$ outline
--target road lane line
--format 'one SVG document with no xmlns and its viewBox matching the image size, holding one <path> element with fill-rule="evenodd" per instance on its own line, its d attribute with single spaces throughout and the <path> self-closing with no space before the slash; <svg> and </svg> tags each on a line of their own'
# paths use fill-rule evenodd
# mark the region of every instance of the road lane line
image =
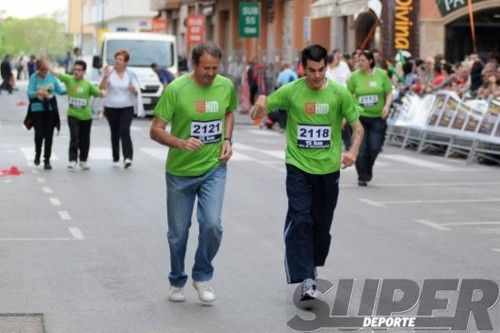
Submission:
<svg viewBox="0 0 500 333">
<path fill-rule="evenodd" d="M 68 229 L 71 234 L 75 240 L 81 240 L 85 239 L 84 235 L 78 227 L 69 227 Z"/>
<path fill-rule="evenodd" d="M 454 171 L 458 168 L 439 163 L 428 161 L 422 160 L 421 158 L 417 158 L 399 154 L 381 154 L 380 157 L 386 159 L 416 166 L 421 167 L 442 171 Z"/>
<path fill-rule="evenodd" d="M 461 182 L 437 183 L 434 182 L 430 183 L 411 183 L 389 184 L 375 184 L 372 186 L 376 188 L 395 187 L 458 187 L 481 186 L 496 186 L 500 185 L 500 182 Z M 354 187 L 358 188 L 359 186 L 356 184 L 344 184 L 340 187 Z"/>
<path fill-rule="evenodd" d="M 52 194 L 53 192 L 53 190 L 49 187 L 42 187 L 42 191 L 47 194 Z"/>
<path fill-rule="evenodd" d="M 359 201 L 361 201 L 370 205 L 377 207 L 384 207 L 384 204 L 368 199 L 359 199 Z"/>
<path fill-rule="evenodd" d="M 71 220 L 71 218 L 70 214 L 66 211 L 58 211 L 58 213 L 61 219 L 64 220 Z"/>
<path fill-rule="evenodd" d="M 443 224 L 438 224 L 425 220 L 414 220 L 417 222 L 425 225 L 435 229 L 437 230 L 444 231 L 448 231 L 452 229 L 443 226 Z"/>
<path fill-rule="evenodd" d="M 491 248 L 491 250 L 495 252 L 499 252 L 500 254 L 500 249 L 498 248 Z"/>
<path fill-rule="evenodd" d="M 42 183 L 46 183 L 46 182 L 45 178 L 41 177 L 38 177 L 36 178 L 38 182 L 44 184 Z"/>
<path fill-rule="evenodd" d="M 49 200 L 53 206 L 61 206 L 61 202 L 58 198 L 54 198 L 53 197 L 49 198 Z"/>
<path fill-rule="evenodd" d="M 424 204 L 431 203 L 429 204 L 438 203 L 463 203 L 486 202 L 500 202 L 500 198 L 484 198 L 482 199 L 457 199 L 435 200 L 413 200 L 391 201 L 374 201 L 367 199 L 359 199 L 359 200 L 373 205 L 377 205 L 382 206 L 392 204 Z"/>
</svg>

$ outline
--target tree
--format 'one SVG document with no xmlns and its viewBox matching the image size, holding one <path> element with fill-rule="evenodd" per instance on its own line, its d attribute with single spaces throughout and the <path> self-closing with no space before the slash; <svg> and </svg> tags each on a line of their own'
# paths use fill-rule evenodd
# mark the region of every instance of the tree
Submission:
<svg viewBox="0 0 500 333">
<path fill-rule="evenodd" d="M 51 58 L 60 58 L 64 56 L 67 51 L 72 49 L 72 40 L 71 36 L 65 33 L 64 25 L 60 23 L 54 18 L 40 16 L 27 19 L 8 18 L 0 24 L 0 55 L 9 54 L 16 56 L 22 53 L 27 55 L 32 54 L 38 54 L 41 49 L 45 48 L 48 56 Z"/>
</svg>

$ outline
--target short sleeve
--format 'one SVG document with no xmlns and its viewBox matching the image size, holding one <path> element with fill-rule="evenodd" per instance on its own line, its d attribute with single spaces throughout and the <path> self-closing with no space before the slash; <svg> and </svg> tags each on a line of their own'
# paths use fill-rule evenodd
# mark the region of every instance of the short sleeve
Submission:
<svg viewBox="0 0 500 333">
<path fill-rule="evenodd" d="M 161 97 L 154 110 L 154 115 L 160 119 L 166 122 L 171 122 L 174 114 L 176 100 L 175 96 L 176 90 L 171 86 L 167 86 L 165 90 Z"/>
</svg>

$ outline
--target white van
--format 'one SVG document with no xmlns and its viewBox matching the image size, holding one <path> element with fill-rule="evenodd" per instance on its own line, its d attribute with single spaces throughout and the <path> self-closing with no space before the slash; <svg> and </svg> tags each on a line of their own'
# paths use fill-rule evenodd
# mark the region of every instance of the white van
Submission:
<svg viewBox="0 0 500 333">
<path fill-rule="evenodd" d="M 146 114 L 151 114 L 163 91 L 163 87 L 157 75 L 150 67 L 152 63 L 156 63 L 160 67 L 165 67 L 176 76 L 178 74 L 177 51 L 176 38 L 172 35 L 153 33 L 116 32 L 104 34 L 101 49 L 101 55 L 93 58 L 93 67 L 101 69 L 107 65 L 114 65 L 114 54 L 121 49 L 125 49 L 131 55 L 128 63 L 127 68 L 135 73 L 139 79 L 142 95 L 142 100 Z"/>
</svg>

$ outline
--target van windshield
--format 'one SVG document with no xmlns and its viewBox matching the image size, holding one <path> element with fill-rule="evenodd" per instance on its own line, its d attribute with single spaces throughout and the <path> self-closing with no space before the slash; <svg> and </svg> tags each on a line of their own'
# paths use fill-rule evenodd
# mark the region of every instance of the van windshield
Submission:
<svg viewBox="0 0 500 333">
<path fill-rule="evenodd" d="M 155 40 L 108 40 L 106 50 L 106 62 L 109 64 L 114 64 L 114 55 L 119 49 L 126 49 L 130 56 L 128 66 L 141 67 L 150 67 L 151 63 L 155 63 L 162 67 L 169 67 L 174 65 L 173 55 L 173 49 L 174 47 L 172 42 Z"/>
</svg>

